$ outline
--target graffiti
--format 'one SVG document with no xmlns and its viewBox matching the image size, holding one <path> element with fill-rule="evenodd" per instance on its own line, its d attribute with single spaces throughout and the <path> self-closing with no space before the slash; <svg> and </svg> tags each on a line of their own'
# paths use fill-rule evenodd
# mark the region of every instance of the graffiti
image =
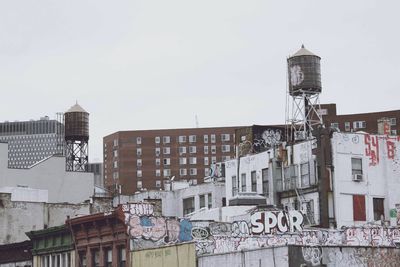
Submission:
<svg viewBox="0 0 400 267">
<path fill-rule="evenodd" d="M 278 232 L 284 233 L 287 232 L 302 231 L 302 224 L 304 220 L 303 215 L 299 211 L 293 210 L 288 212 L 283 211 L 275 212 L 270 211 L 266 212 L 258 212 L 254 213 L 251 217 L 251 232 L 254 234 L 271 233 L 274 228 L 276 228 Z"/>
<path fill-rule="evenodd" d="M 319 247 L 302 247 L 302 254 L 305 261 L 311 263 L 312 266 L 319 266 L 321 262 L 322 256 L 322 249 Z"/>
<path fill-rule="evenodd" d="M 359 136 L 358 135 L 354 135 L 352 138 L 352 143 L 354 144 L 358 144 L 359 142 Z"/>
<path fill-rule="evenodd" d="M 206 228 L 198 227 L 193 227 L 191 231 L 192 238 L 195 240 L 200 240 L 205 239 L 209 237 L 209 232 Z"/>
<path fill-rule="evenodd" d="M 231 228 L 231 224 L 218 222 L 213 222 L 209 224 L 210 232 L 211 235 L 222 235 L 222 234 L 226 235 L 230 235 L 232 231 Z"/>
<path fill-rule="evenodd" d="M 132 215 L 136 215 L 140 216 L 147 215 L 153 215 L 154 210 L 154 206 L 152 204 L 146 203 L 136 203 L 134 204 L 126 204 L 122 205 L 122 210 L 124 213 L 128 213 Z"/>
<path fill-rule="evenodd" d="M 252 142 L 248 140 L 242 141 L 239 145 L 239 151 L 240 155 L 244 155 L 252 153 L 259 152 L 277 145 L 281 143 L 283 140 L 283 135 L 281 130 L 277 129 L 267 129 L 262 132 L 262 134 L 258 134 L 258 138 L 255 137 Z"/>
<path fill-rule="evenodd" d="M 191 222 L 185 219 L 180 222 L 179 240 L 182 242 L 184 242 L 192 240 L 191 232 L 192 226 Z"/>
<path fill-rule="evenodd" d="M 372 166 L 376 166 L 378 163 L 379 165 L 379 146 L 378 137 L 376 136 L 372 136 L 368 134 L 367 133 L 364 137 L 366 147 L 365 150 L 365 154 L 370 160 L 369 165 Z"/>
<path fill-rule="evenodd" d="M 232 236 L 235 237 L 241 237 L 248 236 L 250 235 L 250 231 L 247 222 L 243 221 L 237 221 L 232 224 Z"/>
</svg>

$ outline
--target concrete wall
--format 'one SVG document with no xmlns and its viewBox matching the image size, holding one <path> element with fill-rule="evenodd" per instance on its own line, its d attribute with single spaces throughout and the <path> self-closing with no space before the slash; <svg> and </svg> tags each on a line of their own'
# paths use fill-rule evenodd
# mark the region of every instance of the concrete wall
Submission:
<svg viewBox="0 0 400 267">
<path fill-rule="evenodd" d="M 48 200 L 53 203 L 60 202 L 79 203 L 89 199 L 89 197 L 93 195 L 94 189 L 94 173 L 74 172 L 69 172 L 65 171 L 65 158 L 53 156 L 45 160 L 29 169 L 8 169 L 8 145 L 4 143 L 0 143 L 0 187 L 16 187 L 20 185 L 26 186 L 30 188 L 48 190 Z"/>
<path fill-rule="evenodd" d="M 289 266 L 288 247 L 276 247 L 272 248 L 265 248 L 248 251 L 242 251 L 229 253 L 198 256 L 198 267 L 207 267 L 211 266 L 226 267 L 236 267 L 269 266 L 278 266 L 280 267 Z M 298 265 L 291 265 L 294 266 L 300 266 Z"/>
<path fill-rule="evenodd" d="M 222 207 L 222 198 L 225 197 L 225 187 L 223 183 L 205 183 L 194 186 L 190 186 L 186 188 L 181 189 L 172 191 L 161 191 L 155 190 L 147 191 L 143 191 L 137 194 L 130 196 L 122 196 L 114 198 L 114 205 L 116 205 L 119 201 L 121 204 L 126 203 L 132 203 L 144 201 L 150 199 L 162 199 L 162 216 L 168 216 L 183 217 L 183 199 L 191 197 L 194 197 L 195 201 L 195 211 L 198 211 L 200 208 L 200 200 L 199 202 L 200 195 L 212 193 L 212 207 Z M 206 196 L 205 202 L 206 208 L 208 205 L 208 199 Z"/>
<path fill-rule="evenodd" d="M 289 246 L 289 266 L 360 266 L 358 267 L 366 266 L 398 266 L 400 262 L 400 250 L 396 248 L 365 247 L 326 247 L 314 246 L 310 247 L 302 246 Z"/>
<path fill-rule="evenodd" d="M 6 244 L 20 242 L 28 239 L 24 232 L 43 229 L 46 227 L 51 227 L 64 224 L 67 216 L 74 217 L 86 215 L 90 214 L 90 203 L 75 204 L 61 203 L 56 204 L 48 203 L 29 202 L 15 201 L 11 201 L 11 194 L 7 193 L 0 193 L 0 244 Z"/>
<path fill-rule="evenodd" d="M 333 158 L 333 164 L 335 168 L 333 173 L 334 207 L 338 227 L 345 226 L 363 224 L 374 221 L 373 204 L 373 198 L 384 198 L 385 220 L 389 220 L 389 213 L 390 209 L 394 209 L 396 204 L 400 204 L 400 195 L 398 191 L 400 187 L 400 142 L 398 137 L 394 137 L 370 135 L 362 133 L 334 133 L 332 140 Z M 365 195 L 366 213 L 366 221 L 357 222 L 353 220 L 353 194 L 361 195 Z M 362 164 L 363 180 L 359 182 L 353 181 L 351 159 L 354 158 L 362 158 Z"/>
<path fill-rule="evenodd" d="M 0 264 L 0 267 L 18 267 L 25 266 L 23 267 L 32 266 L 32 261 L 19 261 L 21 262 L 8 263 Z"/>
<path fill-rule="evenodd" d="M 134 267 L 138 266 L 149 267 L 174 267 L 179 266 L 192 267 L 196 267 L 196 258 L 195 247 L 193 243 L 189 243 L 187 244 L 182 244 L 164 247 L 159 248 L 155 249 L 150 249 L 142 250 L 131 252 L 131 266 Z"/>
</svg>

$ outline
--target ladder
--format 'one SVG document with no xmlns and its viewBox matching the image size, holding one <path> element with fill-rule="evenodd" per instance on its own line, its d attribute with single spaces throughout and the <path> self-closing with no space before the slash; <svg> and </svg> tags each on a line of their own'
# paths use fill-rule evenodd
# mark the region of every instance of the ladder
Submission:
<svg viewBox="0 0 400 267">
<path fill-rule="evenodd" d="M 303 193 L 297 188 L 295 188 L 295 190 L 298 200 L 300 204 L 300 210 L 303 210 L 303 204 L 305 207 L 305 212 L 303 212 L 309 225 L 311 225 L 315 224 L 313 211 L 312 213 L 309 204 L 310 201 L 308 201 L 306 200 Z"/>
</svg>

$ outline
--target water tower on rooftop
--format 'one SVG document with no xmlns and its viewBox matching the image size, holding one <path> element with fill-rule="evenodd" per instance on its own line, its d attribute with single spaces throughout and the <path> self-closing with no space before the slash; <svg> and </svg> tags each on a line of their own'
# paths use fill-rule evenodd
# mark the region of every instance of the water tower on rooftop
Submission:
<svg viewBox="0 0 400 267">
<path fill-rule="evenodd" d="M 66 171 L 75 171 L 84 172 L 88 170 L 88 151 L 89 129 L 89 113 L 82 108 L 77 102 L 75 105 L 71 107 L 68 111 L 64 113 L 65 132 L 66 154 Z"/>
<path fill-rule="evenodd" d="M 298 141 L 312 138 L 312 130 L 318 125 L 322 125 L 322 114 L 320 114 L 320 107 L 319 96 L 322 90 L 321 81 L 321 73 L 320 62 L 321 58 L 308 50 L 302 45 L 301 49 L 287 59 L 288 71 L 288 83 L 287 116 L 287 125 L 291 128 L 289 140 Z"/>
</svg>

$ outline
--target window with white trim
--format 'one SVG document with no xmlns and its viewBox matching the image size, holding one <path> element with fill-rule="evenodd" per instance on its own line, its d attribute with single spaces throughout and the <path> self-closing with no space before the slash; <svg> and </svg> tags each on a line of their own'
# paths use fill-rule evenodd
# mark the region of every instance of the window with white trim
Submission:
<svg viewBox="0 0 400 267">
<path fill-rule="evenodd" d="M 396 118 L 390 118 L 390 124 L 391 126 L 395 126 L 397 123 L 397 122 Z"/>
<path fill-rule="evenodd" d="M 142 177 L 142 170 L 137 170 L 137 177 Z"/>
<path fill-rule="evenodd" d="M 335 129 L 339 129 L 339 123 L 335 122 L 332 122 L 330 127 Z"/>
<path fill-rule="evenodd" d="M 195 157 L 190 157 L 189 159 L 189 163 L 192 164 L 197 164 L 197 158 Z"/>
<path fill-rule="evenodd" d="M 163 164 L 166 165 L 170 165 L 170 158 L 164 158 L 163 160 Z"/>
<path fill-rule="evenodd" d="M 161 188 L 161 180 L 156 180 L 156 184 L 155 182 L 156 188 Z"/>
<path fill-rule="evenodd" d="M 216 145 L 212 145 L 211 148 L 211 154 L 216 154 Z"/>
<path fill-rule="evenodd" d="M 205 176 L 209 176 L 210 174 L 210 169 L 209 168 L 205 168 L 204 170 Z"/>
<path fill-rule="evenodd" d="M 208 157 L 204 157 L 204 165 L 209 165 L 209 158 Z"/>
<path fill-rule="evenodd" d="M 185 157 L 180 157 L 179 160 L 179 164 L 182 165 L 186 165 L 187 163 L 187 158 Z"/>
<path fill-rule="evenodd" d="M 353 122 L 353 128 L 356 129 L 362 129 L 366 128 L 366 122 L 364 121 L 357 121 Z"/>
<path fill-rule="evenodd" d="M 212 156 L 211 159 L 211 163 L 214 164 L 217 162 L 216 156 Z"/>
<path fill-rule="evenodd" d="M 216 135 L 214 134 L 212 134 L 210 135 L 211 143 L 215 143 L 216 141 Z"/>
<path fill-rule="evenodd" d="M 142 154 L 142 148 L 137 148 L 137 153 L 136 153 L 139 158 Z"/>
<path fill-rule="evenodd" d="M 189 142 L 191 143 L 195 143 L 196 141 L 196 135 L 190 135 L 189 138 Z"/>
<path fill-rule="evenodd" d="M 156 166 L 160 166 L 161 164 L 161 159 L 160 158 L 156 158 L 155 161 Z"/>
<path fill-rule="evenodd" d="M 142 138 L 140 137 L 136 137 L 136 144 L 138 145 L 142 144 Z"/>
<path fill-rule="evenodd" d="M 222 156 L 222 162 L 224 162 L 228 160 L 230 160 L 230 156 Z"/>
<path fill-rule="evenodd" d="M 161 151 L 160 147 L 156 147 L 158 148 L 155 148 L 155 154 L 158 158 L 159 155 L 160 157 Z"/>
<path fill-rule="evenodd" d="M 169 169 L 164 169 L 163 172 L 163 176 L 165 177 L 169 177 L 171 174 L 171 170 Z"/>
<path fill-rule="evenodd" d="M 178 138 L 178 142 L 181 143 L 185 143 L 186 141 L 186 136 L 179 136 Z"/>
<path fill-rule="evenodd" d="M 165 155 L 169 155 L 170 153 L 170 147 L 163 147 L 163 154 Z"/>
<path fill-rule="evenodd" d="M 352 175 L 358 174 L 362 174 L 363 173 L 362 168 L 362 159 L 360 158 L 351 158 L 352 171 Z"/>
<path fill-rule="evenodd" d="M 351 126 L 350 122 L 345 122 L 345 131 L 350 131 L 351 130 Z"/>
<path fill-rule="evenodd" d="M 221 151 L 224 153 L 230 152 L 230 145 L 222 145 L 221 147 Z"/>
<path fill-rule="evenodd" d="M 203 135 L 203 139 L 204 143 L 208 143 L 208 135 Z"/>
<path fill-rule="evenodd" d="M 142 181 L 137 181 L 137 187 L 138 189 L 142 189 Z"/>
<path fill-rule="evenodd" d="M 156 136 L 155 138 L 155 142 L 156 144 L 160 144 L 160 136 Z"/>
<path fill-rule="evenodd" d="M 179 169 L 179 172 L 180 176 L 186 176 L 187 174 L 187 169 L 186 168 L 183 168 Z"/>
<path fill-rule="evenodd" d="M 193 153 L 191 154 L 196 153 L 197 149 L 196 146 L 190 146 L 189 149 L 189 153 Z"/>
<path fill-rule="evenodd" d="M 204 146 L 204 154 L 208 154 L 209 152 L 209 147 L 208 146 Z"/>
<path fill-rule="evenodd" d="M 188 153 L 187 152 L 187 151 L 185 146 L 181 146 L 180 148 L 179 146 L 179 153 L 180 155 Z"/>
<path fill-rule="evenodd" d="M 197 175 L 197 168 L 190 168 L 190 175 Z"/>
<path fill-rule="evenodd" d="M 118 161 L 114 161 L 113 163 L 113 167 L 116 168 L 118 168 Z"/>
<path fill-rule="evenodd" d="M 230 141 L 230 134 L 221 134 L 221 141 L 225 142 L 226 141 Z"/>
<path fill-rule="evenodd" d="M 141 167 L 142 165 L 142 159 L 137 159 L 137 167 Z"/>
<path fill-rule="evenodd" d="M 163 143 L 166 144 L 170 143 L 170 136 L 163 136 Z"/>
<path fill-rule="evenodd" d="M 114 150 L 113 152 L 113 156 L 116 157 L 118 157 L 118 150 Z"/>
<path fill-rule="evenodd" d="M 156 169 L 155 174 L 156 174 L 156 178 L 157 177 L 161 176 L 161 170 L 160 169 Z"/>
</svg>

